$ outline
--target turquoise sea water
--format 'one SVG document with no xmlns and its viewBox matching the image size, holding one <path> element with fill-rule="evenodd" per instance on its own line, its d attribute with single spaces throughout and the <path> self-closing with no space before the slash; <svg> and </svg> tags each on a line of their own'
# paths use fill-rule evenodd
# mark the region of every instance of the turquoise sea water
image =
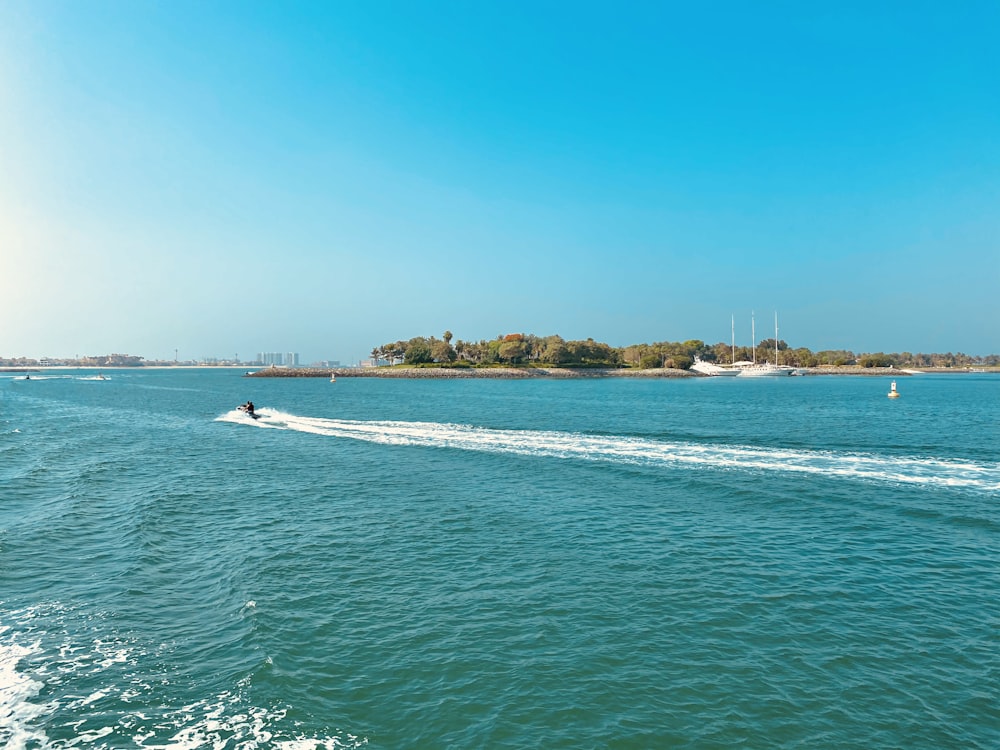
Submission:
<svg viewBox="0 0 1000 750">
<path fill-rule="evenodd" d="M 0 378 L 0 745 L 9 748 L 732 748 L 1000 748 L 1000 377 L 978 374 L 900 378 L 901 399 L 887 400 L 889 378 L 516 381 L 244 379 L 241 371 L 111 371 L 106 382 L 81 372 Z M 250 397 L 265 417 L 254 423 L 232 409 Z"/>
</svg>

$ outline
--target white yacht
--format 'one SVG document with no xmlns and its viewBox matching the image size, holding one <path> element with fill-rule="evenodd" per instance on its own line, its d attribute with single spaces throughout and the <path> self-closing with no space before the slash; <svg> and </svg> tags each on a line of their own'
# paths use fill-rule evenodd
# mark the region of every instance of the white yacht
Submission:
<svg viewBox="0 0 1000 750">
<path fill-rule="evenodd" d="M 738 376 L 740 371 L 731 367 L 721 366 L 711 362 L 707 362 L 695 356 L 694 364 L 691 365 L 690 369 L 705 375 L 714 376 Z"/>
<path fill-rule="evenodd" d="M 723 366 L 715 363 L 703 361 L 697 356 L 694 357 L 694 364 L 689 368 L 692 370 L 708 376 L 737 376 L 741 373 L 736 367 L 738 363 L 734 362 L 732 366 Z M 732 352 L 733 360 L 735 360 L 735 337 L 734 316 L 731 322 L 732 326 Z"/>
</svg>

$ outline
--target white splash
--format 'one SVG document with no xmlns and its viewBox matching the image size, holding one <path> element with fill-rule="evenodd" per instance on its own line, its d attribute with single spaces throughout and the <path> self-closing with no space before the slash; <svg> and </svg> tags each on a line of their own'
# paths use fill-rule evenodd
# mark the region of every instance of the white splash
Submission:
<svg viewBox="0 0 1000 750">
<path fill-rule="evenodd" d="M 7 750 L 23 750 L 29 747 L 48 746 L 49 740 L 44 733 L 31 727 L 34 720 L 45 713 L 44 706 L 34 703 L 43 684 L 17 668 L 24 658 L 37 654 L 41 650 L 38 642 L 25 646 L 4 638 L 0 645 L 0 738 L 5 738 Z M 0 628 L 0 635 L 5 635 L 9 628 Z"/>
</svg>

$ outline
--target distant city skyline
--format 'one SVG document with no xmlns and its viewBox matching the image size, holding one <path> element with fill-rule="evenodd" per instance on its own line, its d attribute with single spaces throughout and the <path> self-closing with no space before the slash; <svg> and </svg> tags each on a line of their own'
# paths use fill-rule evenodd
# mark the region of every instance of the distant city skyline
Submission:
<svg viewBox="0 0 1000 750">
<path fill-rule="evenodd" d="M 758 312 L 758 339 L 767 337 L 767 320 L 777 309 L 784 341 L 815 350 L 995 353 L 1000 351 L 1000 211 L 1000 102 L 995 89 L 1000 5 L 994 2 L 789 4 L 784 2 L 689 4 L 371 2 L 315 4 L 7 0 L 0 13 L 0 358 L 124 352 L 158 360 L 260 351 L 264 341 L 301 354 L 301 360 L 358 362 L 384 342 L 450 332 L 469 342 L 514 332 L 600 340 L 613 346 L 693 339 L 728 343 L 734 314 L 738 344 L 750 344 L 750 311 Z"/>
</svg>

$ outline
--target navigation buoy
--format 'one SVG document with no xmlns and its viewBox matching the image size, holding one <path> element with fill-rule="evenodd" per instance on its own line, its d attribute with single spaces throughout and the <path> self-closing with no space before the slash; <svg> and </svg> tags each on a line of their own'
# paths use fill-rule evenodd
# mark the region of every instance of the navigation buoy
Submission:
<svg viewBox="0 0 1000 750">
<path fill-rule="evenodd" d="M 889 391 L 888 396 L 891 399 L 899 398 L 901 396 L 897 390 L 896 382 L 892 380 L 891 385 L 890 393 Z"/>
</svg>

